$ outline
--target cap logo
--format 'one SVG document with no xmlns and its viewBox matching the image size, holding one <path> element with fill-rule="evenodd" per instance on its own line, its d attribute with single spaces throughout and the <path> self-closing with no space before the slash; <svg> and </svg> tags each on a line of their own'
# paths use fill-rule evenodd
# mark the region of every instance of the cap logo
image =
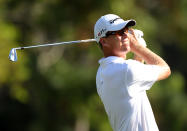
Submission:
<svg viewBox="0 0 187 131">
<path fill-rule="evenodd" d="M 98 36 L 101 36 L 103 32 L 104 33 L 106 30 L 107 29 L 102 29 L 98 34 Z"/>
<path fill-rule="evenodd" d="M 114 19 L 109 21 L 110 23 L 111 24 L 112 24 L 117 20 L 122 18 L 116 18 Z"/>
</svg>

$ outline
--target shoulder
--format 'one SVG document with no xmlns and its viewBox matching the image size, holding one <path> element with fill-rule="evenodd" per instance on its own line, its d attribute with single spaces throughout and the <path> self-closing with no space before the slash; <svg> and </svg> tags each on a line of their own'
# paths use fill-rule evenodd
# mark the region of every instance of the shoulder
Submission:
<svg viewBox="0 0 187 131">
<path fill-rule="evenodd" d="M 126 74 L 127 69 L 127 65 L 126 60 L 122 59 L 111 59 L 109 60 L 105 59 L 104 62 L 102 59 L 102 63 L 100 60 L 100 66 L 99 66 L 97 74 L 100 76 L 102 73 L 103 78 L 104 76 L 107 77 L 119 75 L 120 76 L 124 74 L 125 72 Z"/>
</svg>

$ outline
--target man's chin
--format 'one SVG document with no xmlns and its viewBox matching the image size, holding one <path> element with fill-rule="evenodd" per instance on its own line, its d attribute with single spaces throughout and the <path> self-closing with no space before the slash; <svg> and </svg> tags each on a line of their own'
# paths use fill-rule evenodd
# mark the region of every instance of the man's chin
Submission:
<svg viewBox="0 0 187 131">
<path fill-rule="evenodd" d="M 130 51 L 130 47 L 128 46 L 126 46 L 122 48 L 123 53 L 124 52 L 128 52 L 127 53 Z"/>
</svg>

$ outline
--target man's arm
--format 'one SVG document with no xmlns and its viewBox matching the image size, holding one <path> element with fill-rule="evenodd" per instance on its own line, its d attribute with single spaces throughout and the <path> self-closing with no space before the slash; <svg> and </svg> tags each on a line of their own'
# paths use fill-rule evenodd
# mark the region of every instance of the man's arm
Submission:
<svg viewBox="0 0 187 131">
<path fill-rule="evenodd" d="M 170 68 L 166 62 L 159 56 L 153 52 L 149 49 L 139 44 L 136 39 L 135 39 L 133 35 L 129 34 L 128 33 L 128 37 L 130 41 L 131 52 L 132 52 L 136 55 L 143 59 L 146 63 L 152 65 L 156 65 L 160 67 L 161 71 L 160 76 L 159 74 L 158 80 L 166 79 L 166 78 L 170 76 L 171 73 Z"/>
</svg>

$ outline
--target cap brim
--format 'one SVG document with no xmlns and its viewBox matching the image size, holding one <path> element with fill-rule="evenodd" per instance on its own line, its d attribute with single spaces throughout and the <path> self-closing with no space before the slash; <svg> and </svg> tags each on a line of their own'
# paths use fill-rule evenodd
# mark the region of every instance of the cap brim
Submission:
<svg viewBox="0 0 187 131">
<path fill-rule="evenodd" d="M 136 25 L 136 21 L 134 20 L 129 20 L 125 21 L 121 23 L 114 25 L 110 27 L 109 27 L 108 31 L 117 31 L 122 29 L 126 27 L 135 26 Z"/>
<path fill-rule="evenodd" d="M 128 20 L 128 22 L 125 27 L 135 26 L 136 25 L 136 21 L 134 20 Z"/>
</svg>

